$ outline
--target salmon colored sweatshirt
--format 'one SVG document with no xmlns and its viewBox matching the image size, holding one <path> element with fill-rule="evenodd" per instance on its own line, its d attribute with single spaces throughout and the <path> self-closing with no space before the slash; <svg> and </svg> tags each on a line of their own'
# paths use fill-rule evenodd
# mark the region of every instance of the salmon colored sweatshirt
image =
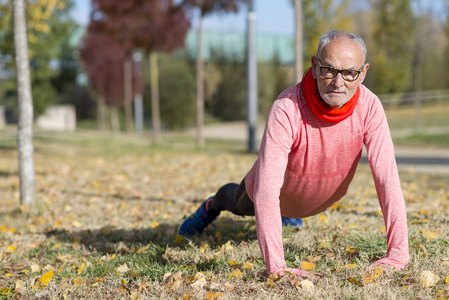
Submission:
<svg viewBox="0 0 449 300">
<path fill-rule="evenodd" d="M 274 103 L 270 111 L 263 137 L 258 158 L 246 177 L 245 182 L 247 193 L 254 203 L 258 241 L 268 273 L 276 272 L 282 274 L 286 266 L 282 241 L 282 227 L 281 216 L 299 218 L 315 215 L 324 211 L 337 202 L 347 193 L 348 187 L 353 178 L 362 153 L 363 143 L 366 147 L 368 158 L 385 223 L 388 246 L 387 256 L 377 262 L 393 266 L 397 269 L 403 269 L 409 262 L 409 250 L 405 204 L 398 174 L 393 145 L 386 117 L 380 100 L 364 86 L 360 85 L 360 93 L 358 102 L 351 116 L 337 123 L 331 123 L 320 119 L 311 111 L 301 93 L 301 85 L 297 84 L 283 92 Z"/>
</svg>

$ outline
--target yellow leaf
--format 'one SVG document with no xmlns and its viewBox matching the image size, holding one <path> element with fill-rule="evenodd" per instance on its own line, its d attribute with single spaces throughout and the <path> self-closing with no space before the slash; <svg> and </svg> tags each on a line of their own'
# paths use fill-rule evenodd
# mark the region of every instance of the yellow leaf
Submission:
<svg viewBox="0 0 449 300">
<path fill-rule="evenodd" d="M 327 216 L 325 215 L 320 215 L 319 218 L 319 220 L 318 220 L 320 224 L 325 224 L 329 223 L 329 220 Z"/>
<path fill-rule="evenodd" d="M 358 268 L 358 265 L 354 264 L 349 264 L 344 267 L 348 268 Z"/>
<path fill-rule="evenodd" d="M 10 277 L 12 277 L 12 274 L 8 273 L 6 273 L 5 276 Z"/>
<path fill-rule="evenodd" d="M 72 282 L 73 285 L 78 286 L 82 284 L 83 282 L 82 278 L 81 277 L 77 277 L 73 279 Z"/>
<path fill-rule="evenodd" d="M 326 248 L 331 246 L 332 245 L 328 242 L 323 242 L 325 243 L 320 243 L 322 244 L 318 245 L 318 248 Z"/>
<path fill-rule="evenodd" d="M 5 296 L 6 295 L 11 295 L 13 294 L 13 290 L 9 288 L 3 288 L 0 290 L 1 294 L 1 295 Z"/>
<path fill-rule="evenodd" d="M 310 262 L 304 261 L 302 261 L 301 264 L 301 269 L 304 270 L 313 270 L 316 266 L 315 264 Z"/>
<path fill-rule="evenodd" d="M 150 246 L 150 244 L 146 245 L 148 246 L 141 247 L 136 250 L 136 253 L 140 253 L 146 251 Z"/>
<path fill-rule="evenodd" d="M 53 249 L 57 248 L 61 246 L 61 244 L 56 244 L 52 246 L 52 250 Z"/>
<path fill-rule="evenodd" d="M 429 231 L 424 229 L 423 231 L 422 229 L 423 236 L 430 240 L 433 240 L 438 238 L 439 234 L 437 232 L 433 231 Z"/>
<path fill-rule="evenodd" d="M 248 262 L 244 262 L 246 263 L 241 267 L 244 269 L 251 269 L 253 268 L 253 264 L 247 261 Z"/>
<path fill-rule="evenodd" d="M 213 300 L 220 299 L 218 298 L 224 297 L 225 293 L 223 292 L 218 292 L 208 291 L 206 294 L 206 299 L 209 300 Z"/>
<path fill-rule="evenodd" d="M 154 222 L 149 226 L 153 229 L 159 226 L 159 223 L 158 222 Z"/>
<path fill-rule="evenodd" d="M 235 278 L 242 278 L 243 276 L 243 275 L 239 269 L 236 269 L 230 273 L 229 276 L 230 279 Z"/>
<path fill-rule="evenodd" d="M 241 239 L 246 236 L 245 235 L 244 233 L 240 231 L 236 236 L 236 238 Z"/>
<path fill-rule="evenodd" d="M 448 275 L 445 280 L 446 283 L 449 284 L 449 275 Z"/>
<path fill-rule="evenodd" d="M 200 252 L 203 253 L 205 252 L 207 248 L 209 248 L 210 245 L 206 242 L 204 241 L 202 241 L 200 247 Z"/>
<path fill-rule="evenodd" d="M 85 263 L 82 263 L 80 267 L 78 269 L 78 274 L 81 274 L 83 271 L 85 267 Z"/>
<path fill-rule="evenodd" d="M 50 281 L 53 277 L 54 276 L 53 271 L 49 270 L 51 271 L 49 271 L 42 276 L 39 280 L 39 281 L 43 283 L 42 284 L 46 286 L 48 285 Z"/>
<path fill-rule="evenodd" d="M 235 265 L 236 265 L 239 263 L 231 260 L 227 262 L 229 263 L 228 264 L 232 266 Z"/>
<path fill-rule="evenodd" d="M 347 248 L 347 252 L 350 254 L 352 254 L 356 252 L 358 250 L 355 248 L 353 248 L 349 246 Z"/>
<path fill-rule="evenodd" d="M 184 238 L 184 237 L 178 234 L 179 235 L 176 235 L 175 239 L 175 243 L 180 243 Z"/>
<path fill-rule="evenodd" d="M 7 252 L 10 253 L 14 252 L 16 250 L 16 246 L 12 245 L 7 247 Z"/>
</svg>

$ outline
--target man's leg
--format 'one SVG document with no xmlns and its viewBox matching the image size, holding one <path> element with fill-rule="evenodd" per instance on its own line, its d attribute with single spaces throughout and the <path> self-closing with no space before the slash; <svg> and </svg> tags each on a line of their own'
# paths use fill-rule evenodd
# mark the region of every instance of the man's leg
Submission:
<svg viewBox="0 0 449 300">
<path fill-rule="evenodd" d="M 215 218 L 219 215 L 221 211 L 226 210 L 238 215 L 249 215 L 254 216 L 254 205 L 247 195 L 245 187 L 244 181 L 243 179 L 240 185 L 234 183 L 226 184 L 217 191 L 216 195 L 212 196 L 205 200 L 197 211 L 184 221 L 179 230 L 178 234 L 186 237 L 190 237 L 196 234 L 201 234 L 206 227 L 215 220 Z"/>
</svg>

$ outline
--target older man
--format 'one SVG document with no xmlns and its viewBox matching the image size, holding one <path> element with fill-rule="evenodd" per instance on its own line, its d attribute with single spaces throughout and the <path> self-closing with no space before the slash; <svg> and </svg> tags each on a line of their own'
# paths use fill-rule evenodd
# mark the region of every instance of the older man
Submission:
<svg viewBox="0 0 449 300">
<path fill-rule="evenodd" d="M 228 184 L 219 189 L 216 195 L 204 201 L 200 208 L 180 226 L 179 234 L 188 237 L 202 232 L 204 228 L 214 220 L 223 209 L 239 215 L 255 215 L 258 241 L 268 273 L 275 272 L 283 276 L 286 271 L 306 277 L 307 271 L 287 267 L 284 258 L 281 217 L 294 218 L 303 218 L 321 213 L 341 199 L 346 193 L 355 173 L 365 143 L 372 173 L 385 223 L 388 245 L 387 256 L 372 265 L 388 268 L 403 269 L 409 261 L 408 237 L 405 206 L 395 159 L 393 146 L 386 117 L 379 99 L 362 84 L 369 68 L 366 62 L 366 47 L 362 39 L 356 35 L 345 31 L 329 31 L 321 37 L 316 57 L 311 58 L 312 67 L 308 70 L 300 83 L 282 92 L 271 108 L 260 148 L 259 157 L 240 185 Z"/>
</svg>

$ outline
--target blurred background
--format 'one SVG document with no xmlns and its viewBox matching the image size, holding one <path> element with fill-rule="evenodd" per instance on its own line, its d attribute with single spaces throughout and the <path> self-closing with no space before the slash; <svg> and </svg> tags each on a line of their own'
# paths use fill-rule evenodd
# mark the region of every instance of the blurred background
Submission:
<svg viewBox="0 0 449 300">
<path fill-rule="evenodd" d="M 252 7 L 248 0 L 177 0 L 115 0 L 29 0 L 27 4 L 27 20 L 33 103 L 36 127 L 55 130 L 98 130 L 114 132 L 165 132 L 195 128 L 203 124 L 221 124 L 225 122 L 244 122 L 247 117 L 248 81 L 248 16 L 250 11 L 256 16 L 257 98 L 258 116 L 262 125 L 273 101 L 282 90 L 297 83 L 295 75 L 295 0 L 253 0 Z M 449 133 L 449 0 L 301 0 L 302 54 L 298 56 L 305 71 L 310 65 L 310 57 L 315 54 L 320 34 L 332 29 L 343 29 L 358 34 L 365 40 L 368 50 L 367 60 L 371 66 L 364 84 L 379 96 L 386 110 L 393 133 L 404 136 L 422 132 Z M 12 0 L 0 0 L 0 127 L 17 123 L 17 95 L 14 54 L 12 8 Z M 204 120 L 197 121 L 202 112 L 197 103 L 203 104 Z"/>
</svg>

